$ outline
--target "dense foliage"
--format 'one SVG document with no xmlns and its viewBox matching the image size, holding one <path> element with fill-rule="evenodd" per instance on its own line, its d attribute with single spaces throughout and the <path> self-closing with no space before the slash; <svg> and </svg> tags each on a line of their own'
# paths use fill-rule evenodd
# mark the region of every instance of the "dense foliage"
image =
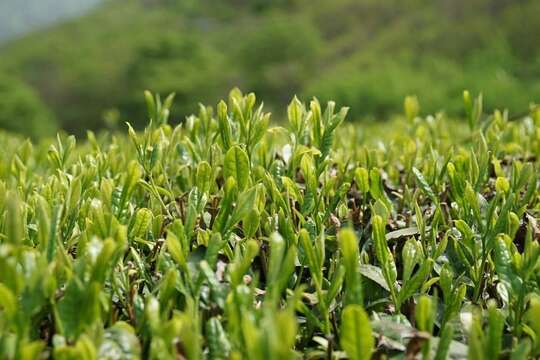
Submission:
<svg viewBox="0 0 540 360">
<path fill-rule="evenodd" d="M 244 96 L 236 89 L 214 109 L 205 106 L 179 126 L 168 125 L 172 96 L 164 100 L 145 93 L 150 123 L 141 133 L 128 126 L 128 136 L 88 133 L 87 141 L 77 144 L 74 137 L 59 136 L 54 144 L 36 144 L 2 134 L 0 160 L 0 357 L 28 359 L 53 356 L 57 359 L 201 358 L 266 359 L 309 358 L 418 358 L 525 359 L 540 356 L 540 248 L 538 172 L 540 149 L 540 111 L 536 109 L 519 119 L 509 119 L 506 112 L 482 113 L 482 100 L 464 93 L 466 119 L 457 123 L 440 114 L 420 118 L 417 98 L 405 98 L 405 117 L 372 128 L 343 124 L 348 110 L 313 100 L 307 105 L 294 98 L 288 107 L 283 127 L 270 127 L 270 117 L 251 94 Z"/>
<path fill-rule="evenodd" d="M 526 111 L 530 100 L 540 102 L 540 51 L 538 45 L 540 34 L 540 2 L 533 0 L 274 0 L 231 0 L 227 1 L 193 0 L 109 0 L 88 15 L 14 41 L 0 48 L 0 69 L 32 85 L 65 130 L 82 135 L 87 128 L 113 127 L 129 120 L 136 128 L 144 127 L 144 104 L 138 95 L 139 89 L 150 88 L 161 93 L 177 92 L 174 114 L 178 120 L 195 111 L 198 102 L 213 103 L 225 96 L 231 87 L 238 86 L 256 92 L 273 112 L 280 112 L 294 94 L 316 95 L 323 101 L 331 99 L 351 107 L 349 118 L 356 121 L 366 116 L 385 118 L 401 110 L 401 98 L 413 93 L 425 100 L 424 110 L 431 113 L 444 109 L 451 115 L 461 115 L 460 92 L 465 88 L 486 92 L 484 106 L 491 111 L 502 103 L 514 114 Z M 109 116 L 117 108 L 120 116 Z M 53 0 L 39 0 L 43 5 Z"/>
<path fill-rule="evenodd" d="M 57 129 L 57 125 L 54 117 L 35 91 L 34 89 L 16 78 L 0 74 L 0 127 L 11 132 L 22 133 L 33 138 L 37 138 L 45 136 L 52 136 Z"/>
</svg>

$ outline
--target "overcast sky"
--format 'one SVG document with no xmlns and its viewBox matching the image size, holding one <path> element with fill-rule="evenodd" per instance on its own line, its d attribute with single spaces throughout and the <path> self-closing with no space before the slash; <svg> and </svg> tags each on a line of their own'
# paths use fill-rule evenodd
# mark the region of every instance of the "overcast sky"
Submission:
<svg viewBox="0 0 540 360">
<path fill-rule="evenodd" d="M 8 40 L 37 29 L 42 28 L 64 19 L 79 15 L 93 7 L 103 0 L 0 0 L 0 42 L 4 42 Z"/>
</svg>

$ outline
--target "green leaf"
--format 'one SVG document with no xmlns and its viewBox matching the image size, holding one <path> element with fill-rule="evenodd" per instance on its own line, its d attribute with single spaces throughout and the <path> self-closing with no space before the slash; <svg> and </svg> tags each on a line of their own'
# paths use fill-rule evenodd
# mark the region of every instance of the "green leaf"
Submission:
<svg viewBox="0 0 540 360">
<path fill-rule="evenodd" d="M 364 196 L 368 193 L 370 188 L 369 177 L 369 173 L 367 169 L 362 167 L 360 167 L 355 170 L 355 179 L 356 185 L 358 189 Z"/>
<path fill-rule="evenodd" d="M 358 241 L 353 230 L 349 229 L 343 229 L 338 235 L 338 239 L 346 271 L 345 279 L 346 289 L 345 304 L 354 304 L 363 305 L 363 300 L 362 285 L 359 260 L 359 254 Z"/>
<path fill-rule="evenodd" d="M 529 339 L 525 339 L 521 341 L 512 349 L 511 357 L 510 355 L 510 360 L 524 360 L 529 359 L 529 355 L 531 350 L 531 343 Z"/>
<path fill-rule="evenodd" d="M 304 118 L 305 108 L 301 103 L 295 95 L 293 99 L 290 103 L 287 108 L 288 121 L 291 127 L 296 134 L 300 134 L 303 127 L 305 126 L 303 122 Z"/>
<path fill-rule="evenodd" d="M 103 283 L 105 279 L 107 272 L 111 270 L 114 265 L 113 260 L 113 255 L 117 249 L 117 245 L 112 238 L 107 238 L 103 243 L 99 254 L 93 267 L 92 272 L 91 280 L 99 283 Z"/>
<path fill-rule="evenodd" d="M 419 269 L 412 278 L 405 282 L 404 283 L 402 288 L 399 292 L 398 296 L 399 302 L 397 303 L 401 304 L 413 295 L 418 290 L 419 290 L 426 280 L 430 273 L 432 269 L 434 263 L 432 259 L 426 259 L 422 264 Z"/>
<path fill-rule="evenodd" d="M 21 243 L 24 237 L 24 233 L 22 213 L 21 209 L 22 203 L 19 198 L 19 196 L 13 191 L 9 191 L 6 197 L 6 205 L 5 203 L 6 211 L 6 238 L 7 242 L 15 245 Z"/>
<path fill-rule="evenodd" d="M 404 109 L 407 120 L 412 123 L 414 120 L 418 115 L 420 106 L 418 100 L 416 96 L 406 96 L 404 102 Z"/>
<path fill-rule="evenodd" d="M 59 327 L 60 325 L 59 333 L 69 338 L 75 339 L 86 329 L 96 322 L 100 320 L 100 309 L 99 298 L 100 286 L 96 283 L 86 284 L 82 282 L 77 278 L 73 278 L 67 285 L 65 293 L 58 303 Z"/>
<path fill-rule="evenodd" d="M 245 237 L 248 238 L 252 238 L 255 234 L 259 226 L 260 220 L 260 215 L 259 211 L 255 208 L 254 208 L 243 218 L 242 223 Z"/>
<path fill-rule="evenodd" d="M 372 219 L 372 226 L 373 230 L 372 234 L 376 256 L 389 289 L 391 293 L 392 299 L 398 309 L 400 306 L 396 292 L 395 286 L 397 275 L 395 263 L 392 255 L 387 245 L 385 233 L 385 224 L 383 218 L 376 214 Z"/>
<path fill-rule="evenodd" d="M 495 267 L 499 276 L 503 282 L 508 288 L 509 291 L 519 292 L 522 285 L 522 281 L 519 277 L 514 271 L 512 264 L 512 258 L 506 242 L 505 240 L 506 236 L 502 235 L 497 238 L 495 244 Z"/>
<path fill-rule="evenodd" d="M 454 328 L 451 324 L 447 324 L 443 329 L 440 338 L 435 355 L 434 360 L 447 360 L 454 332 Z"/>
<path fill-rule="evenodd" d="M 136 237 L 143 237 L 147 233 L 150 228 L 153 219 L 153 215 L 151 210 L 145 208 L 141 208 L 136 213 L 134 222 L 131 229 L 131 236 Z"/>
<path fill-rule="evenodd" d="M 206 326 L 206 335 L 208 340 L 209 356 L 212 359 L 228 359 L 231 349 L 231 345 L 223 328 L 220 321 L 217 317 L 212 317 L 207 321 Z"/>
<path fill-rule="evenodd" d="M 224 101 L 220 101 L 217 107 L 218 123 L 220 134 L 223 144 L 224 150 L 229 150 L 232 145 L 232 133 L 227 111 L 227 106 Z"/>
<path fill-rule="evenodd" d="M 294 269 L 296 257 L 296 247 L 290 246 L 287 250 L 285 242 L 279 233 L 275 232 L 270 237 L 270 258 L 267 271 L 268 292 L 269 299 L 271 304 L 276 305 L 279 297 L 286 286 Z"/>
<path fill-rule="evenodd" d="M 214 268 L 216 264 L 219 251 L 225 246 L 226 242 L 222 240 L 221 234 L 217 233 L 212 233 L 208 246 L 205 257 L 205 259 L 212 268 Z"/>
<path fill-rule="evenodd" d="M 0 282 L 0 303 L 1 309 L 5 314 L 7 319 L 13 319 L 16 314 L 17 310 L 17 300 L 15 296 L 11 290 L 6 286 Z"/>
<path fill-rule="evenodd" d="M 262 115 L 260 119 L 255 123 L 251 138 L 249 143 L 251 148 L 259 144 L 259 143 L 263 138 L 267 131 L 270 120 L 270 113 L 269 113 Z"/>
<path fill-rule="evenodd" d="M 39 195 L 36 207 L 38 226 L 38 245 L 41 251 L 47 253 L 49 246 L 51 226 L 50 211 L 50 207 L 46 199 Z M 56 250 L 56 246 L 54 246 L 53 250 Z M 51 257 L 48 261 L 52 260 L 52 255 Z"/>
<path fill-rule="evenodd" d="M 501 312 L 497 309 L 495 304 L 491 304 L 488 308 L 488 328 L 486 336 L 486 359 L 497 359 L 499 358 L 502 346 L 502 338 L 504 327 L 504 318 Z"/>
<path fill-rule="evenodd" d="M 34 341 L 23 344 L 21 350 L 21 360 L 29 360 L 38 359 L 42 353 L 46 345 L 45 342 L 38 340 L 39 341 Z"/>
<path fill-rule="evenodd" d="M 421 249 L 421 247 L 414 238 L 410 238 L 405 244 L 402 250 L 403 272 L 403 281 L 406 282 L 408 281 L 412 273 L 413 269 L 419 261 L 419 257 Z"/>
<path fill-rule="evenodd" d="M 244 253 L 242 257 L 240 254 L 240 248 L 238 247 L 235 259 L 233 263 L 229 265 L 229 269 L 231 280 L 231 285 L 234 287 L 240 284 L 242 277 L 248 270 L 253 260 L 257 255 L 259 251 L 259 247 L 258 243 L 254 240 L 248 240 L 246 243 Z"/>
<path fill-rule="evenodd" d="M 242 191 L 247 187 L 249 180 L 249 176 L 250 172 L 249 167 L 249 160 L 247 155 L 245 151 L 239 146 L 235 145 L 228 150 L 225 156 L 224 161 L 224 168 L 223 170 L 225 179 L 232 177 L 236 180 L 239 190 Z"/>
<path fill-rule="evenodd" d="M 341 346 L 352 360 L 367 360 L 371 358 L 374 346 L 374 339 L 373 339 L 371 326 L 367 315 L 362 306 L 353 304 L 345 307 L 345 308 L 342 314 L 342 322 L 340 330 L 340 342 Z"/>
<path fill-rule="evenodd" d="M 468 346 L 469 344 L 468 353 L 468 359 L 476 359 L 481 360 L 486 358 L 485 355 L 483 343 L 484 341 L 484 335 L 479 317 L 478 315 L 473 315 L 473 318 L 469 335 L 469 339 Z"/>
<path fill-rule="evenodd" d="M 197 167 L 196 180 L 196 185 L 200 190 L 201 192 L 206 193 L 210 190 L 213 180 L 213 171 L 209 163 L 203 160 Z"/>
<path fill-rule="evenodd" d="M 368 264 L 359 264 L 359 268 L 361 275 L 373 281 L 386 290 L 390 292 L 390 288 L 386 280 L 380 267 Z"/>
<path fill-rule="evenodd" d="M 251 212 L 255 209 L 257 197 L 258 186 L 254 186 L 239 195 L 237 203 L 231 216 L 230 224 L 228 225 L 233 226 L 246 217 Z"/>
<path fill-rule="evenodd" d="M 389 250 L 386 243 L 385 230 L 385 225 L 381 216 L 375 215 L 372 220 L 373 235 L 373 239 L 374 243 L 376 256 L 381 266 L 385 266 L 388 262 Z"/>
<path fill-rule="evenodd" d="M 312 277 L 317 287 L 321 288 L 322 284 L 322 267 L 323 265 L 317 255 L 308 232 L 306 229 L 301 229 L 298 236 L 299 243 L 302 247 L 304 251 L 306 256 L 309 269 Z"/>
<path fill-rule="evenodd" d="M 128 323 L 121 321 L 115 323 L 112 327 L 106 329 L 103 336 L 103 340 L 100 345 L 98 351 L 98 358 L 105 358 L 113 360 L 132 359 L 137 359 L 141 357 L 141 346 L 133 328 Z"/>
<path fill-rule="evenodd" d="M 418 329 L 427 333 L 431 335 L 433 332 L 433 328 L 435 320 L 436 309 L 435 304 L 430 297 L 423 295 L 419 297 L 415 310 L 416 325 Z M 422 346 L 422 352 L 424 358 L 428 358 L 429 354 L 430 346 L 431 339 L 429 337 Z"/>
<path fill-rule="evenodd" d="M 149 119 L 157 120 L 154 117 L 156 113 L 156 104 L 153 96 L 151 92 L 145 89 L 144 93 L 148 114 Z"/>
<path fill-rule="evenodd" d="M 536 336 L 534 344 L 535 352 L 540 354 L 540 299 L 536 296 L 530 300 L 530 306 L 525 315 L 526 322 L 530 327 Z"/>
<path fill-rule="evenodd" d="M 54 359 L 65 360 L 73 360 L 77 359 L 88 360 L 92 360 L 97 358 L 97 351 L 94 344 L 87 335 L 82 335 L 76 342 L 73 346 L 64 346 L 55 347 L 54 352 Z"/>
<path fill-rule="evenodd" d="M 415 309 L 416 326 L 419 330 L 427 332 L 431 334 L 433 330 L 435 312 L 434 305 L 430 297 L 424 295 L 419 297 L 418 302 Z"/>
<path fill-rule="evenodd" d="M 382 185 L 382 181 L 380 173 L 380 169 L 374 168 L 370 170 L 370 192 L 374 199 L 378 200 L 384 197 L 384 190 Z"/>
<path fill-rule="evenodd" d="M 167 233 L 166 243 L 168 250 L 171 256 L 176 262 L 179 265 L 183 268 L 186 268 L 187 263 L 186 254 L 186 250 L 183 248 L 181 243 L 176 234 L 171 231 Z"/>
<path fill-rule="evenodd" d="M 412 170 L 420 187 L 429 198 L 436 204 L 438 203 L 438 200 L 433 191 L 421 172 L 415 167 L 413 167 Z"/>
<path fill-rule="evenodd" d="M 419 228 L 415 226 L 411 226 L 411 227 L 404 228 L 396 230 L 389 232 L 386 234 L 386 238 L 387 242 L 405 237 L 407 237 L 420 234 Z"/>
<path fill-rule="evenodd" d="M 296 319 L 291 311 L 283 310 L 277 313 L 273 318 L 275 322 L 275 331 L 271 331 L 271 337 L 275 338 L 271 351 L 277 355 L 276 358 L 280 358 L 284 359 L 288 358 L 292 359 L 294 354 L 291 350 L 293 349 L 295 342 L 297 330 L 297 323 Z"/>
</svg>

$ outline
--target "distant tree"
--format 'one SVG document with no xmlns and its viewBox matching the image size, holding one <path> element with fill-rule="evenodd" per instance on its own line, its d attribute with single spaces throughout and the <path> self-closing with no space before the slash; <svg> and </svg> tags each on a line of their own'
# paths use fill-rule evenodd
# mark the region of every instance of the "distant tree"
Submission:
<svg viewBox="0 0 540 360">
<path fill-rule="evenodd" d="M 56 122 L 49 110 L 43 103 L 33 89 L 19 80 L 4 74 L 0 74 L 0 127 L 6 130 L 23 134 L 35 138 L 49 135 L 53 135 L 57 127 Z"/>
</svg>

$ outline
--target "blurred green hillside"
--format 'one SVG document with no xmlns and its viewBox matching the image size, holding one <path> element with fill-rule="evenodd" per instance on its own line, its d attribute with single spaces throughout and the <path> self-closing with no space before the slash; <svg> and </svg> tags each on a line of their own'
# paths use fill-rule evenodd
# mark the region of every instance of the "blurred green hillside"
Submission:
<svg viewBox="0 0 540 360">
<path fill-rule="evenodd" d="M 331 0 L 230 0 L 226 1 L 196 0 L 108 0 L 85 16 L 13 41 L 0 48 L 0 71 L 9 74 L 11 80 L 4 82 L 3 87 L 28 87 L 27 100 L 30 106 L 41 105 L 59 125 L 71 132 L 80 133 L 87 129 L 121 126 L 123 120 L 141 124 L 145 117 L 141 93 L 147 88 L 163 94 L 177 92 L 172 117 L 178 121 L 196 109 L 198 102 L 213 103 L 234 86 L 257 93 L 271 109 L 281 107 L 294 94 L 331 99 L 351 106 L 352 118 L 385 117 L 401 110 L 403 96 L 416 93 L 420 100 L 423 112 L 432 112 L 443 108 L 456 113 L 461 112 L 460 93 L 464 88 L 483 92 L 487 109 L 504 102 L 511 112 L 522 112 L 532 102 L 540 100 L 540 2 L 533 0 Z M 0 102 L 0 126 L 10 122 Z M 29 116 L 24 119 L 28 124 L 43 123 Z M 4 96 L 10 97 L 10 91 L 3 90 Z"/>
</svg>

